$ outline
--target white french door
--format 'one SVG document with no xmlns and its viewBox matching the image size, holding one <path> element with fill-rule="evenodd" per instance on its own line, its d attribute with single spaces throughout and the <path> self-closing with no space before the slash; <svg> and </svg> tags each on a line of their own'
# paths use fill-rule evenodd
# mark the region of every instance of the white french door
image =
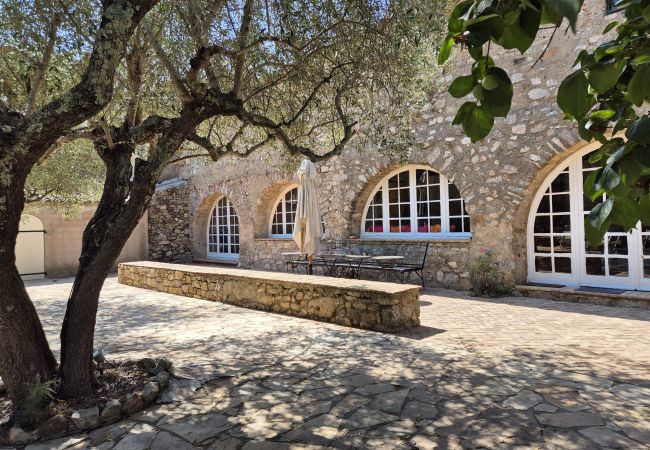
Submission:
<svg viewBox="0 0 650 450">
<path fill-rule="evenodd" d="M 226 197 L 222 197 L 215 205 L 211 214 L 207 232 L 207 240 L 208 246 L 207 253 L 209 258 L 229 260 L 237 260 L 239 257 L 239 224 L 238 217 L 233 206 Z"/>
<path fill-rule="evenodd" d="M 629 290 L 650 290 L 650 228 L 639 223 L 630 233 L 617 226 L 612 226 L 604 236 L 603 242 L 595 246 L 589 244 L 585 239 L 584 226 L 586 218 L 593 207 L 606 199 L 604 195 L 592 202 L 583 195 L 583 184 L 586 177 L 597 168 L 588 160 L 589 150 L 573 155 L 566 164 L 554 171 L 542 186 L 533 203 L 528 228 L 529 281 L 544 283 L 624 289 Z"/>
</svg>

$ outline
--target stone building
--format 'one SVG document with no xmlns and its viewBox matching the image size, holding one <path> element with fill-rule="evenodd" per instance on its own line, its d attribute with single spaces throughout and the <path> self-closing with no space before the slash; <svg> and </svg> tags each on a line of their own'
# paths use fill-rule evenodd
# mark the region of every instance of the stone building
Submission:
<svg viewBox="0 0 650 450">
<path fill-rule="evenodd" d="M 582 177 L 590 168 L 585 156 L 597 146 L 580 140 L 574 126 L 565 120 L 555 101 L 557 89 L 581 49 L 594 47 L 607 39 L 601 35 L 604 25 L 618 13 L 607 15 L 602 0 L 586 0 L 578 25 L 578 34 L 558 32 L 541 61 L 531 68 L 550 38 L 550 30 L 542 30 L 525 57 L 514 51 L 493 50 L 493 58 L 510 73 L 515 92 L 509 117 L 497 120 L 488 138 L 474 144 L 451 122 L 461 102 L 445 92 L 454 75 L 469 73 L 468 56 L 459 52 L 441 75 L 441 88 L 412 124 L 422 148 L 413 148 L 405 163 L 351 145 L 343 154 L 318 165 L 320 176 L 318 187 L 327 243 L 333 246 L 376 245 L 399 242 L 425 241 L 430 243 L 425 275 L 430 284 L 454 287 L 467 287 L 470 261 L 487 250 L 507 267 L 516 281 L 650 290 L 650 229 L 639 227 L 629 235 L 612 228 L 604 245 L 596 248 L 584 245 L 583 218 L 589 207 L 582 199 Z M 238 262 L 240 266 L 271 270 L 284 270 L 281 252 L 297 250 L 290 237 L 296 164 L 288 164 L 275 153 L 261 151 L 245 159 L 226 159 L 218 163 L 186 165 L 171 180 L 161 182 L 149 211 L 149 258 L 164 261 L 212 260 Z"/>
</svg>

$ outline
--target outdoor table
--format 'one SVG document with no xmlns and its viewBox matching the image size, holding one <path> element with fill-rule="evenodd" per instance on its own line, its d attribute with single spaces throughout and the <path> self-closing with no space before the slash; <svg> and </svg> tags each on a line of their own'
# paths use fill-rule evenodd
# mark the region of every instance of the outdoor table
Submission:
<svg viewBox="0 0 650 450">
<path fill-rule="evenodd" d="M 382 256 L 376 256 L 372 258 L 374 260 L 378 262 L 382 268 L 387 269 L 391 268 L 397 261 L 405 259 L 403 256 L 384 255 Z M 385 278 L 388 282 L 390 272 L 389 270 L 384 270 Z"/>
<path fill-rule="evenodd" d="M 348 261 L 350 265 L 351 273 L 354 278 L 360 279 L 360 267 L 363 261 L 371 257 L 370 255 L 349 254 L 344 256 Z"/>
<path fill-rule="evenodd" d="M 322 263 L 323 267 L 323 271 L 324 275 L 329 276 L 337 276 L 337 268 L 336 264 L 343 258 L 345 258 L 345 254 L 341 253 L 328 253 L 320 255 L 320 259 Z"/>
<path fill-rule="evenodd" d="M 280 255 L 284 257 L 287 267 L 291 269 L 292 273 L 296 273 L 293 271 L 295 271 L 297 264 L 300 260 L 300 259 L 304 254 L 305 253 L 297 252 L 284 252 Z"/>
</svg>

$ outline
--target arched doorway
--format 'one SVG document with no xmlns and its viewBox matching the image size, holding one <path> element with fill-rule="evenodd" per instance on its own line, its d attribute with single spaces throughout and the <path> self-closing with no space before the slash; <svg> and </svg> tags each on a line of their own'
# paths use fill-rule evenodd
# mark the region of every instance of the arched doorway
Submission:
<svg viewBox="0 0 650 450">
<path fill-rule="evenodd" d="M 239 224 L 238 217 L 234 208 L 227 198 L 224 196 L 217 200 L 211 212 L 207 232 L 207 254 L 208 258 L 223 260 L 238 260 L 240 251 L 239 238 Z"/>
<path fill-rule="evenodd" d="M 584 234 L 584 221 L 594 205 L 605 200 L 605 195 L 593 202 L 583 196 L 583 182 L 596 167 L 589 161 L 589 155 L 598 145 L 590 145 L 573 155 L 549 175 L 534 198 L 528 221 L 528 279 L 532 282 L 637 290 L 650 290 L 650 227 L 639 224 L 629 233 L 617 226 L 611 226 L 600 245 L 592 246 L 586 242 Z"/>
<path fill-rule="evenodd" d="M 43 224 L 40 219 L 32 215 L 24 214 L 21 218 L 15 250 L 16 254 L 16 266 L 21 276 L 24 280 L 28 280 L 41 279 L 45 278 L 44 259 L 44 229 Z"/>
</svg>

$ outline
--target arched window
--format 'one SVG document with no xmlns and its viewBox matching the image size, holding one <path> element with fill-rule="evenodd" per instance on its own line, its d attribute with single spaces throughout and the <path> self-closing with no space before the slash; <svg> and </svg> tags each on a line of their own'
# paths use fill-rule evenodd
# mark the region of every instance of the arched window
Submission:
<svg viewBox="0 0 650 450">
<path fill-rule="evenodd" d="M 600 245 L 592 246 L 585 240 L 584 225 L 587 216 L 594 205 L 602 202 L 606 199 L 603 194 L 593 202 L 583 194 L 583 185 L 585 178 L 597 168 L 589 160 L 589 154 L 595 147 L 589 146 L 568 159 L 562 166 L 553 171 L 542 185 L 533 201 L 528 223 L 528 281 L 544 283 L 650 290 L 650 228 L 639 223 L 629 234 L 619 226 L 611 226 Z"/>
<path fill-rule="evenodd" d="M 207 231 L 208 237 L 208 257 L 219 259 L 230 259 L 235 260 L 239 258 L 240 249 L 239 242 L 239 224 L 238 217 L 233 206 L 224 195 L 217 201 L 211 213 Z"/>
<path fill-rule="evenodd" d="M 295 185 L 284 190 L 282 194 L 279 197 L 273 209 L 273 214 L 270 222 L 269 235 L 272 237 L 291 237 L 295 220 L 296 209 L 297 205 L 298 189 Z"/>
<path fill-rule="evenodd" d="M 464 206 L 464 202 L 457 187 L 444 176 L 425 167 L 414 166 L 391 173 L 381 181 L 372 194 L 364 212 L 361 233 L 362 237 L 408 238 L 471 237 L 470 220 Z"/>
</svg>

